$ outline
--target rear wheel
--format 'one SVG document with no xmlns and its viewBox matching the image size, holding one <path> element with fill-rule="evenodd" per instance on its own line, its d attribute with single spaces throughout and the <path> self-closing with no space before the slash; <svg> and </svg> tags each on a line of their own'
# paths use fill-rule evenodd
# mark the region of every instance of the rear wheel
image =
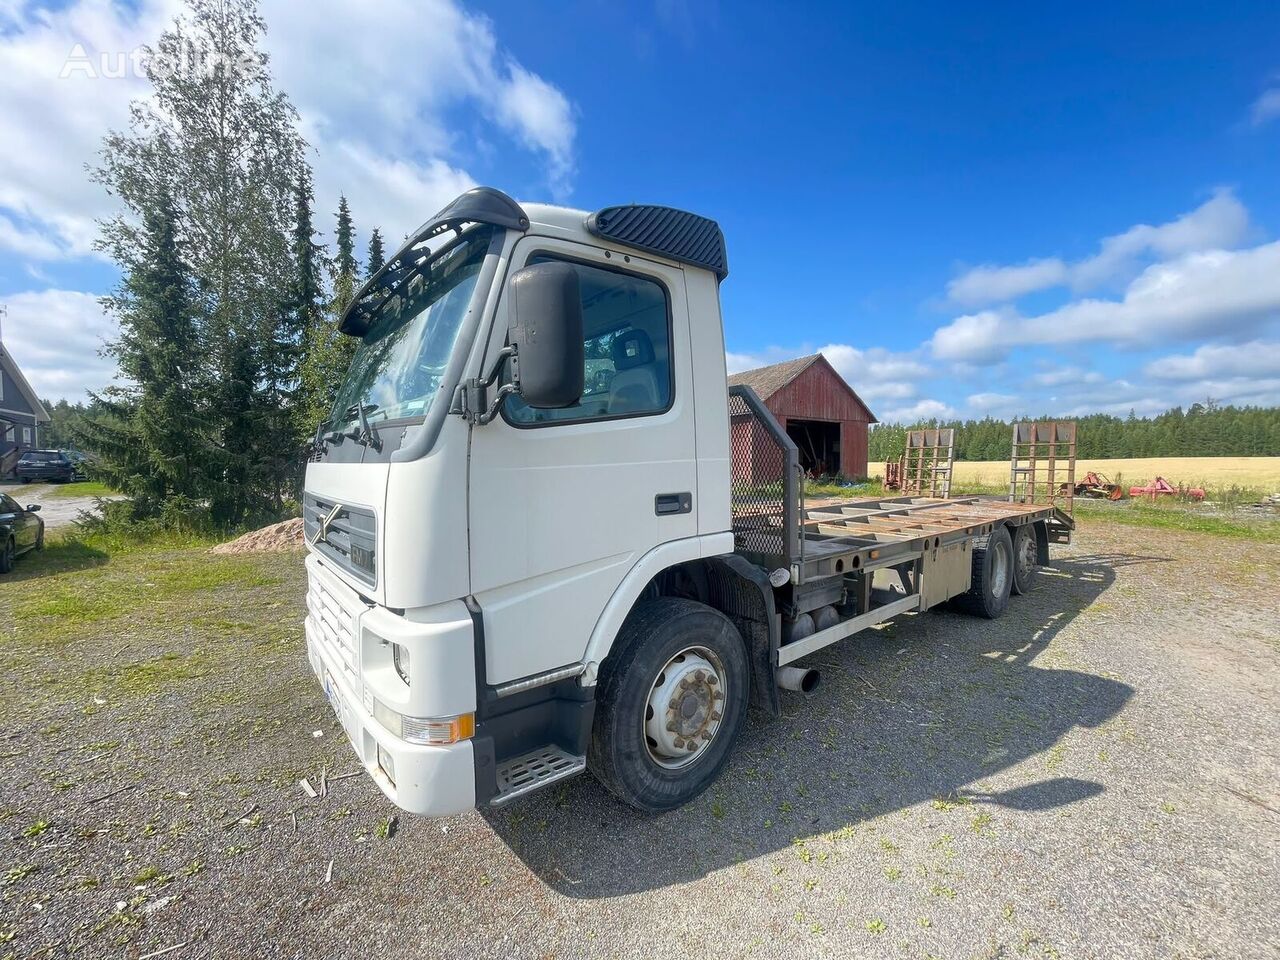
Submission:
<svg viewBox="0 0 1280 960">
<path fill-rule="evenodd" d="M 972 574 L 970 591 L 956 598 L 956 607 L 964 612 L 989 619 L 996 619 L 1004 613 L 1008 604 L 1013 578 L 1013 556 L 1012 543 L 1008 530 L 1002 526 L 997 528 L 987 537 L 974 540 L 972 555 Z"/>
<path fill-rule="evenodd" d="M 1026 595 L 1035 585 L 1039 569 L 1038 560 L 1038 545 L 1033 524 L 1025 524 L 1017 528 L 1012 538 L 1013 571 L 1012 592 L 1017 595 Z"/>
<path fill-rule="evenodd" d="M 14 564 L 15 554 L 15 543 L 12 537 L 8 537 L 0 548 L 0 574 L 8 574 L 12 569 Z"/>
<path fill-rule="evenodd" d="M 622 628 L 610 658 L 602 665 L 588 766 L 594 775 L 619 799 L 645 812 L 662 812 L 683 805 L 702 793 L 721 773 L 745 716 L 750 678 L 749 662 L 739 632 L 723 614 L 701 603 L 685 599 L 665 598 L 638 604 Z"/>
</svg>

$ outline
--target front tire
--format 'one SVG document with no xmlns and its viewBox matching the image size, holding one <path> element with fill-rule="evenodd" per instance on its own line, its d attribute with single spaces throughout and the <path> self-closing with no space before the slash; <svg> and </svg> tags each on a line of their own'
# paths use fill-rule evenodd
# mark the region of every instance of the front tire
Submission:
<svg viewBox="0 0 1280 960">
<path fill-rule="evenodd" d="M 0 574 L 8 574 L 13 568 L 16 552 L 15 542 L 12 537 L 9 537 L 0 548 Z"/>
<path fill-rule="evenodd" d="M 721 773 L 745 718 L 751 671 L 740 633 L 720 611 L 688 599 L 664 598 L 637 604 L 618 635 L 612 655 L 602 664 L 592 738 L 588 753 L 588 769 L 619 799 L 640 811 L 656 813 L 682 806 L 701 794 Z"/>
<path fill-rule="evenodd" d="M 1003 615 L 1008 605 L 1013 579 L 1013 556 L 1012 543 L 1008 529 L 1000 525 L 988 537 L 975 539 L 972 554 L 972 574 L 970 591 L 956 598 L 956 606 L 963 612 L 989 619 L 995 619 Z"/>
</svg>

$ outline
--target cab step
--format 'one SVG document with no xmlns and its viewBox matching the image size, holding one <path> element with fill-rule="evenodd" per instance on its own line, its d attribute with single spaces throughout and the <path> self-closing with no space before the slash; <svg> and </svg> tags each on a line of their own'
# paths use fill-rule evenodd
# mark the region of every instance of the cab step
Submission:
<svg viewBox="0 0 1280 960">
<path fill-rule="evenodd" d="M 586 769 L 586 756 L 575 756 L 554 745 L 540 748 L 504 762 L 497 767 L 496 775 L 498 792 L 490 802 L 490 806 L 499 806 L 554 783 L 579 774 Z"/>
</svg>

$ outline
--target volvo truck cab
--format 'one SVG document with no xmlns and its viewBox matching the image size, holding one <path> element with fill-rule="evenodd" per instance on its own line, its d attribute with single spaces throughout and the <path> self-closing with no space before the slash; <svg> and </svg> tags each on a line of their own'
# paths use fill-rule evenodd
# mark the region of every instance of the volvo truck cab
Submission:
<svg viewBox="0 0 1280 960">
<path fill-rule="evenodd" d="M 388 796 L 406 810 L 440 816 L 512 797 L 583 770 L 595 724 L 602 667 L 638 598 L 658 573 L 686 561 L 731 554 L 728 416 L 718 285 L 727 272 L 723 237 L 712 221 L 663 207 L 618 207 L 594 213 L 516 202 L 484 187 L 461 196 L 430 221 L 357 294 L 341 328 L 361 341 L 331 416 L 319 429 L 304 488 L 309 583 L 306 631 L 310 660 L 358 754 Z M 695 685 L 709 704 L 727 679 L 708 672 Z M 660 763 L 690 760 L 683 746 Z"/>
</svg>

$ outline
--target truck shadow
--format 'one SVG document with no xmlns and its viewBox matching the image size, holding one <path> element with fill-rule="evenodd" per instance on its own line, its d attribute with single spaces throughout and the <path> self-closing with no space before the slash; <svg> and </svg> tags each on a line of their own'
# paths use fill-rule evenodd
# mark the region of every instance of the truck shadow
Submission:
<svg viewBox="0 0 1280 960">
<path fill-rule="evenodd" d="M 1092 555 L 1058 559 L 1031 595 L 1014 599 L 1003 619 L 986 621 L 944 612 L 916 615 L 816 653 L 811 661 L 822 668 L 824 682 L 812 700 L 784 693 L 783 718 L 772 719 L 754 711 L 720 780 L 689 806 L 661 816 L 645 816 L 618 802 L 588 775 L 484 817 L 515 854 L 542 880 L 562 894 L 578 898 L 618 896 L 680 883 L 791 845 L 794 839 L 841 829 L 929 800 L 965 800 L 1025 811 L 1047 810 L 1084 800 L 1106 790 L 1104 783 L 1067 777 L 1043 777 L 1050 763 L 1015 774 L 1016 784 L 992 790 L 987 781 L 1050 748 L 1076 727 L 1093 728 L 1116 716 L 1135 691 L 1123 683 L 1073 668 L 1066 652 L 1047 649 L 1055 637 L 1113 583 L 1117 566 L 1165 562 L 1165 558 Z"/>
</svg>

